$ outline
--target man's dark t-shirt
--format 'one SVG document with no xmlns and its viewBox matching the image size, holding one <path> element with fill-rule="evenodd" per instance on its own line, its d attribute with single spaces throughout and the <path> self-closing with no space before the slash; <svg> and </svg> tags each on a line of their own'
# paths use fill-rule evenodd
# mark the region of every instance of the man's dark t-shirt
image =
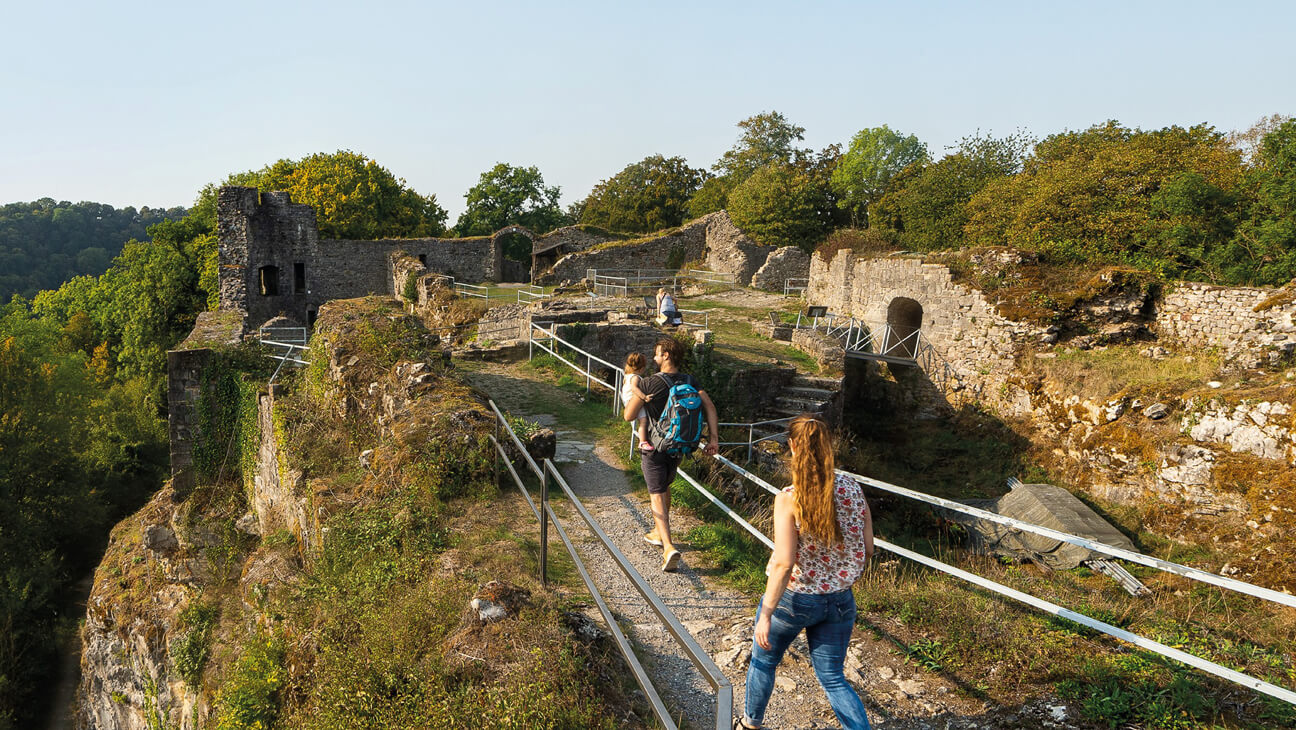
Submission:
<svg viewBox="0 0 1296 730">
<path fill-rule="evenodd" d="M 639 387 L 644 394 L 651 397 L 645 404 L 645 408 L 652 422 L 656 422 L 662 416 L 671 386 L 667 381 L 669 377 L 673 384 L 688 383 L 701 392 L 702 386 L 693 375 L 684 373 L 663 374 L 659 373 L 644 379 L 640 382 Z"/>
</svg>

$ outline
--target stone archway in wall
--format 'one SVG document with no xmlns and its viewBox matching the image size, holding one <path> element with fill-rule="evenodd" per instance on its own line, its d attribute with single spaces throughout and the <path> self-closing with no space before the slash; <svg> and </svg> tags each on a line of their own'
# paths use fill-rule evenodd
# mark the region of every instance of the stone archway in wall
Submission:
<svg viewBox="0 0 1296 730">
<path fill-rule="evenodd" d="M 917 339 L 915 335 L 921 328 L 923 316 L 923 308 L 919 302 L 909 297 L 894 297 L 887 306 L 887 332 L 882 352 L 885 354 L 908 358 L 914 358 L 917 354 Z"/>
<path fill-rule="evenodd" d="M 509 225 L 492 234 L 492 242 L 499 264 L 499 282 L 531 282 L 532 252 L 538 236 L 521 225 Z"/>
</svg>

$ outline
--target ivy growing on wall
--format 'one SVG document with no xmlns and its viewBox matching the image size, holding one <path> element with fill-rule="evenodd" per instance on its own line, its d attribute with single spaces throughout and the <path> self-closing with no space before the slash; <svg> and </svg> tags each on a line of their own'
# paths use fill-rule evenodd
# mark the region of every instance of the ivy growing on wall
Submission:
<svg viewBox="0 0 1296 730">
<path fill-rule="evenodd" d="M 196 405 L 196 424 L 193 456 L 196 473 L 202 482 L 214 483 L 228 477 L 250 473 L 254 469 L 258 439 L 257 416 L 257 396 L 272 371 L 270 360 L 260 345 L 243 344 L 238 346 L 216 349 L 200 376 L 201 392 Z"/>
</svg>

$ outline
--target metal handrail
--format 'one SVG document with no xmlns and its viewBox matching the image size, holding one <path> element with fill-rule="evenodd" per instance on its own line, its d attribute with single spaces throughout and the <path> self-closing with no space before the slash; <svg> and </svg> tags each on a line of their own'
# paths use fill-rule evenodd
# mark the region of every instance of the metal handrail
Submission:
<svg viewBox="0 0 1296 730">
<path fill-rule="evenodd" d="M 621 402 L 620 395 L 624 372 L 621 368 L 570 343 L 556 335 L 553 322 L 531 322 L 528 332 L 528 360 L 534 359 L 534 348 L 538 347 L 584 375 L 586 380 L 586 392 L 590 391 L 592 384 L 597 384 L 612 390 L 612 411 L 616 413 Z M 586 367 L 583 369 L 558 353 L 557 346 L 547 346 L 544 341 L 554 341 L 586 357 Z M 592 366 L 596 361 L 610 369 L 613 374 L 613 382 L 609 382 L 592 373 Z M 537 340 L 534 335 L 537 329 L 547 337 Z M 549 330 L 545 329 L 544 324 L 549 324 Z"/>
<path fill-rule="evenodd" d="M 652 589 L 587 510 L 550 459 L 544 459 L 541 466 L 537 465 L 509 425 L 507 419 L 494 402 L 488 402 L 496 417 L 496 435 L 489 437 L 496 449 L 496 476 L 499 460 L 503 461 L 510 475 L 540 523 L 541 535 L 540 579 L 547 587 L 547 529 L 551 522 L 571 558 L 624 658 L 662 725 L 669 730 L 678 728 L 610 608 L 589 573 L 561 521 L 548 500 L 548 480 L 550 476 L 626 576 L 663 622 L 716 692 L 715 729 L 722 730 L 730 728 L 733 717 L 733 686 L 656 592 Z M 532 470 L 540 479 L 540 507 L 536 506 L 498 438 L 501 427 Z"/>
<path fill-rule="evenodd" d="M 799 296 L 803 296 L 808 288 L 809 278 L 787 278 L 784 284 L 784 296 L 789 296 L 791 292 L 796 291 Z M 793 282 L 800 282 L 799 284 Z"/>
<path fill-rule="evenodd" d="M 950 500 L 919 492 L 878 480 L 838 469 L 837 473 L 874 488 L 925 503 L 1071 544 L 1128 561 L 1291 607 L 1296 607 L 1296 596 L 1283 593 L 1198 569 L 1149 556 L 1082 537 L 1026 522 Z"/>
<path fill-rule="evenodd" d="M 684 649 L 688 657 L 716 691 L 716 710 L 715 727 L 719 730 L 725 730 L 731 727 L 733 711 L 733 692 L 732 685 L 708 654 L 704 651 L 679 620 L 615 545 L 589 513 L 559 472 L 551 460 L 545 459 L 544 465 L 587 525 L 613 557 L 618 566 Z M 658 717 L 668 727 L 675 727 L 667 717 Z M 555 526 L 560 526 L 555 516 Z"/>
<path fill-rule="evenodd" d="M 523 302 L 523 297 L 527 297 L 527 304 L 539 300 L 550 299 L 553 295 L 549 293 L 545 293 L 542 288 L 534 286 L 529 286 L 517 289 L 517 300 L 519 303 Z"/>
<path fill-rule="evenodd" d="M 703 323 L 700 325 L 695 322 L 689 322 L 681 318 L 681 325 L 688 327 L 699 327 L 705 329 L 709 329 L 709 314 L 715 310 L 710 309 L 704 310 L 676 309 L 681 314 L 699 314 L 703 316 Z"/>
</svg>

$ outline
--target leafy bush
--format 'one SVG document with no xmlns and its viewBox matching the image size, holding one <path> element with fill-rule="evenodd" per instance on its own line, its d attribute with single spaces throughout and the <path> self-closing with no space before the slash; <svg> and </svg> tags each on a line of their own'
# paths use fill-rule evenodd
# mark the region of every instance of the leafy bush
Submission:
<svg viewBox="0 0 1296 730">
<path fill-rule="evenodd" d="M 215 730 L 266 730 L 273 726 L 279 710 L 279 695 L 286 682 L 287 672 L 284 666 L 285 650 L 281 638 L 257 634 L 246 646 L 221 688 L 216 702 L 217 718 Z"/>
<path fill-rule="evenodd" d="M 407 302 L 414 303 L 418 301 L 418 275 L 413 270 L 407 273 L 402 290 L 402 296 Z"/>
<path fill-rule="evenodd" d="M 180 635 L 170 645 L 170 655 L 177 670 L 188 685 L 192 688 L 197 688 L 210 655 L 213 628 L 220 612 L 216 605 L 200 601 L 195 601 L 185 608 L 179 616 Z"/>
</svg>

